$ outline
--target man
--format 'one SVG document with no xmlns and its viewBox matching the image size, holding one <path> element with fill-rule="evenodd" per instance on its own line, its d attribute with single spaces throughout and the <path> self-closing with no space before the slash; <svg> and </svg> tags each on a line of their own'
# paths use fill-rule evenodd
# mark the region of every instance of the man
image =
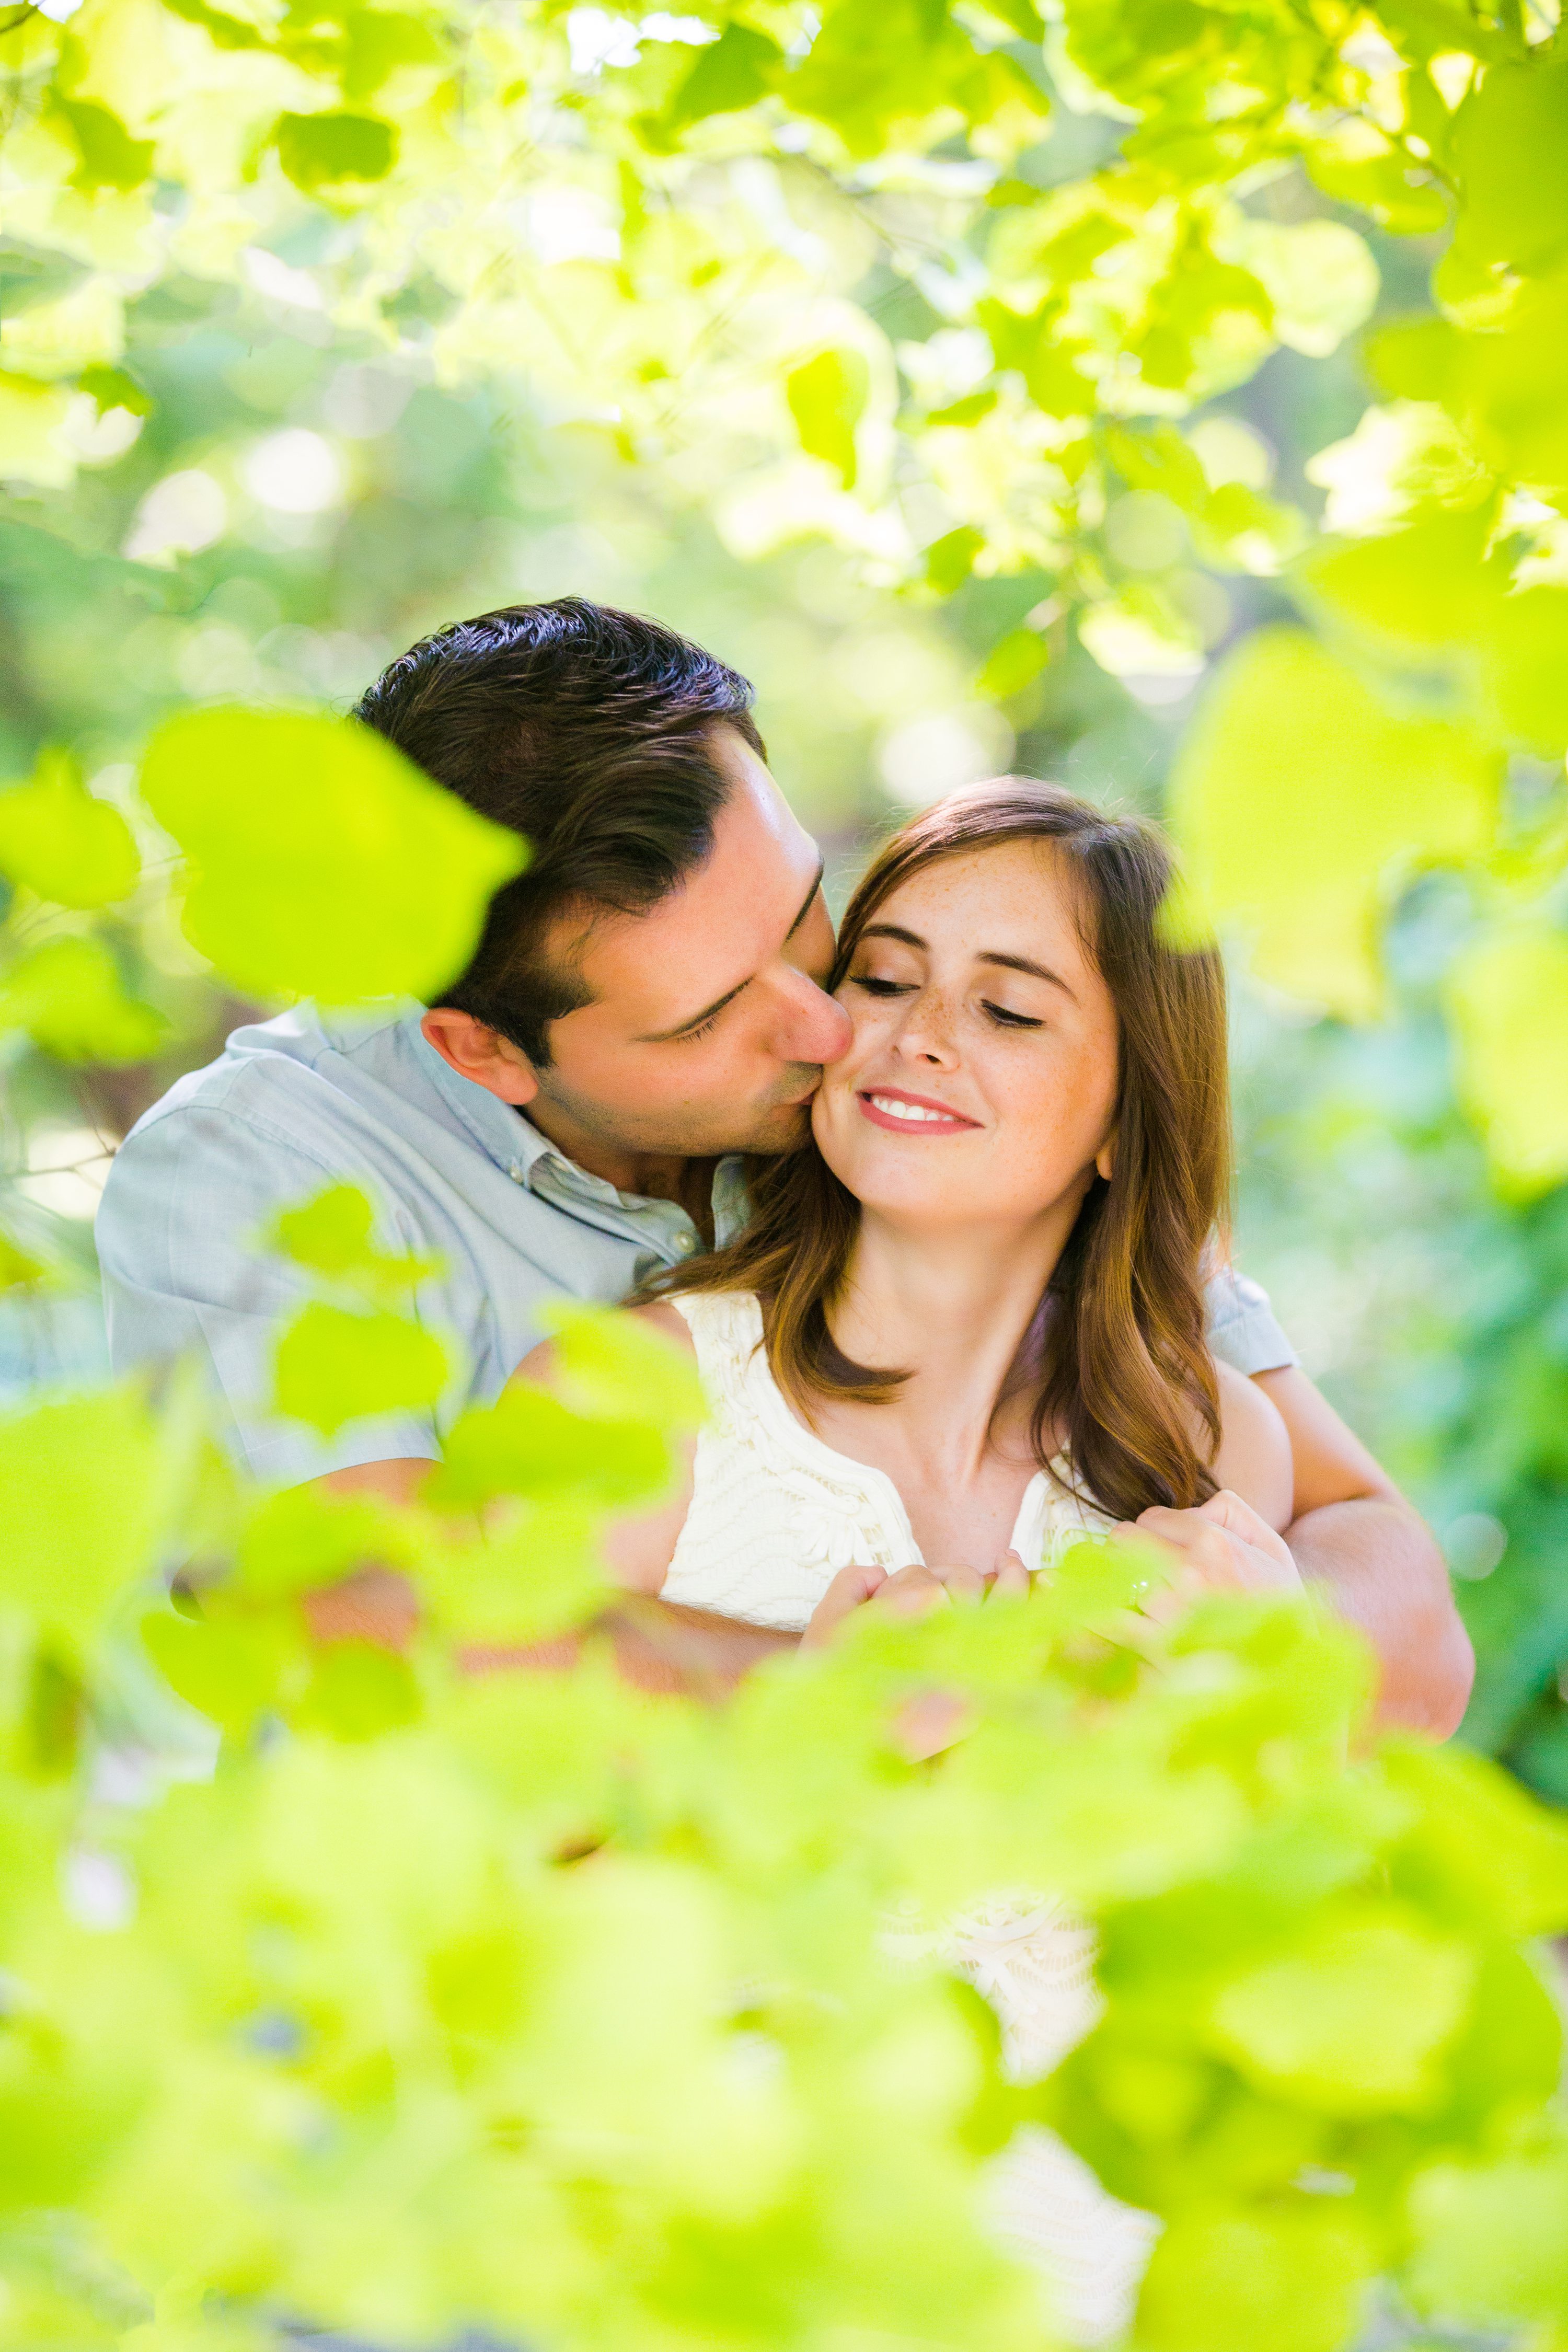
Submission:
<svg viewBox="0 0 1568 2352">
<path fill-rule="evenodd" d="M 437 781 L 532 844 L 529 870 L 498 893 L 470 965 L 431 1009 L 331 1022 L 303 1008 L 234 1035 L 217 1063 L 180 1081 L 126 1139 L 107 1186 L 98 1227 L 112 1349 L 119 1366 L 190 1352 L 205 1359 L 256 1475 L 412 1496 L 439 1454 L 446 1416 L 401 1413 L 355 1423 L 325 1444 L 267 1411 L 271 1336 L 301 1295 L 290 1268 L 256 1247 L 271 1217 L 333 1182 L 358 1183 L 378 1202 L 388 1240 L 445 1263 L 419 1311 L 455 1334 L 468 1357 L 467 1397 L 491 1399 L 536 1339 L 540 1303 L 561 1294 L 614 1301 L 647 1272 L 726 1237 L 744 1213 L 738 1154 L 790 1150 L 803 1138 L 820 1066 L 842 1050 L 847 1018 L 823 990 L 834 950 L 817 853 L 769 776 L 745 679 L 660 625 L 568 599 L 498 612 L 444 630 L 403 656 L 366 694 L 358 713 Z M 1267 1389 L 1289 1426 L 1298 1477 L 1290 1545 L 1299 1563 L 1371 1637 L 1383 1663 L 1384 1714 L 1446 1734 L 1463 1713 L 1471 1662 L 1429 1533 L 1302 1373 L 1260 1290 L 1226 1271 L 1209 1286 L 1211 1345 Z M 1218 1580 L 1249 1580 L 1248 1547 L 1216 1520 L 1184 1537 L 1197 1566 Z"/>
</svg>

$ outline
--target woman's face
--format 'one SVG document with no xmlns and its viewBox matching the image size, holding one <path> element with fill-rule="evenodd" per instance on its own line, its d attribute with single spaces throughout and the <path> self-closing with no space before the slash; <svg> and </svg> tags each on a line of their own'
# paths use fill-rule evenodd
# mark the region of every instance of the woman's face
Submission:
<svg viewBox="0 0 1568 2352">
<path fill-rule="evenodd" d="M 1078 913 L 1062 863 L 1051 844 L 1024 841 L 952 855 L 919 872 L 882 901 L 862 936 L 838 995 L 854 1023 L 847 1052 L 826 1070 L 813 1109 L 813 1131 L 826 1163 L 866 1208 L 910 1224 L 1028 1224 L 1058 1209 L 1074 1214 L 1097 1167 L 1109 1174 L 1119 1059 L 1118 1024 L 1109 991 L 1079 934 Z"/>
</svg>

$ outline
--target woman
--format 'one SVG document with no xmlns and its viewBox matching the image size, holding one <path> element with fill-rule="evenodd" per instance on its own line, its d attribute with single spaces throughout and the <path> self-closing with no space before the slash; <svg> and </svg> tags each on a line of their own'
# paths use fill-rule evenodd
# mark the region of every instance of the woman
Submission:
<svg viewBox="0 0 1568 2352">
<path fill-rule="evenodd" d="M 1279 1530 L 1290 1516 L 1292 1466 L 1283 1422 L 1254 1383 L 1211 1359 L 1204 1341 L 1201 1272 L 1229 1179 L 1225 999 L 1218 957 L 1170 945 L 1160 927 L 1172 865 L 1159 835 L 1141 821 L 1110 816 L 1050 785 L 1009 779 L 951 796 L 908 824 L 877 856 L 846 913 L 833 985 L 855 1024 L 848 1052 L 826 1072 L 813 1110 L 813 1146 L 753 1171 L 754 1218 L 738 1242 L 663 1279 L 663 1297 L 638 1309 L 694 1352 L 713 1411 L 682 1492 L 665 1509 L 616 1531 L 616 1570 L 631 1588 L 770 1625 L 817 1632 L 885 1580 L 969 1596 L 1023 1584 L 1068 1536 L 1232 1495 L 1232 1521 L 1296 1581 Z"/>
<path fill-rule="evenodd" d="M 616 1530 L 612 1559 L 626 1583 L 651 1594 L 819 1637 L 871 1594 L 903 1605 L 1022 1588 L 1073 1535 L 1194 1507 L 1226 1488 L 1232 1525 L 1295 1581 L 1279 1530 L 1291 1509 L 1291 1454 L 1282 1421 L 1255 1384 L 1211 1360 L 1204 1341 L 1200 1276 L 1228 1178 L 1223 974 L 1213 953 L 1179 951 L 1161 931 L 1171 861 L 1152 827 L 1105 814 L 1050 786 L 1010 779 L 948 798 L 904 827 L 875 858 L 845 918 L 833 987 L 854 1022 L 848 1052 L 823 1074 L 808 1149 L 753 1171 L 754 1219 L 737 1243 L 662 1280 L 663 1297 L 638 1308 L 694 1353 L 712 1411 L 680 1493 L 667 1508 Z M 1080 2342 L 1104 2342 L 1124 2327 L 1155 2224 L 1108 2198 L 1091 2173 L 1047 2133 L 1026 2130 L 1005 2151 L 991 2203 L 994 2226 L 1051 2278 L 1058 2315 Z M 1094 2021 L 1090 1937 L 1047 1900 L 1002 1898 L 920 1944 L 979 1986 L 1001 2014 L 1011 2070 L 1024 2079 L 1048 2070 Z M 523 1376 L 548 1377 L 547 1351 L 538 1350 Z"/>
</svg>

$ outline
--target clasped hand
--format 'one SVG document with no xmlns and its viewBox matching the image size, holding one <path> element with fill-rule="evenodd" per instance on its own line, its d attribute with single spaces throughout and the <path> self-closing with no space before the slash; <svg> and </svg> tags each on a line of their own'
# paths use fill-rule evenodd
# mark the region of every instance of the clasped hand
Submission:
<svg viewBox="0 0 1568 2352">
<path fill-rule="evenodd" d="M 1204 1591 L 1300 1591 L 1300 1575 L 1285 1540 L 1235 1493 L 1223 1489 L 1201 1506 L 1182 1510 L 1153 1507 L 1113 1531 L 1153 1543 L 1166 1559 L 1171 1573 L 1141 1604 L 1144 1614 L 1163 1622 L 1186 1608 Z M 942 1604 L 976 1605 L 992 1598 L 1024 1597 L 1030 1589 L 1030 1576 L 1018 1554 L 1009 1549 L 987 1571 L 965 1565 L 912 1564 L 890 1572 L 872 1565 L 856 1563 L 833 1577 L 801 1638 L 802 1650 L 820 1648 L 831 1642 L 842 1623 L 862 1607 L 869 1606 L 916 1618 Z"/>
</svg>

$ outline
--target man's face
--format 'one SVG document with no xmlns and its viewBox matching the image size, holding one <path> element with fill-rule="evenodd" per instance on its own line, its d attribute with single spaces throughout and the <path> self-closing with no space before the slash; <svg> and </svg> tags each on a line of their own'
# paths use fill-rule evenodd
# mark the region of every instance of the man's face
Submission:
<svg viewBox="0 0 1568 2352">
<path fill-rule="evenodd" d="M 531 1108 L 557 1139 L 627 1152 L 701 1158 L 735 1150 L 777 1153 L 802 1142 L 821 1066 L 843 1051 L 850 1034 L 847 1015 L 823 990 L 834 954 L 833 930 L 820 888 L 821 859 L 759 758 L 731 728 L 714 729 L 711 757 L 731 788 L 715 821 L 712 853 L 675 891 L 643 916 L 598 918 L 584 933 L 563 917 L 550 943 L 581 972 L 593 1001 L 552 1024 L 551 1065 L 534 1072 L 538 1091 Z"/>
</svg>

